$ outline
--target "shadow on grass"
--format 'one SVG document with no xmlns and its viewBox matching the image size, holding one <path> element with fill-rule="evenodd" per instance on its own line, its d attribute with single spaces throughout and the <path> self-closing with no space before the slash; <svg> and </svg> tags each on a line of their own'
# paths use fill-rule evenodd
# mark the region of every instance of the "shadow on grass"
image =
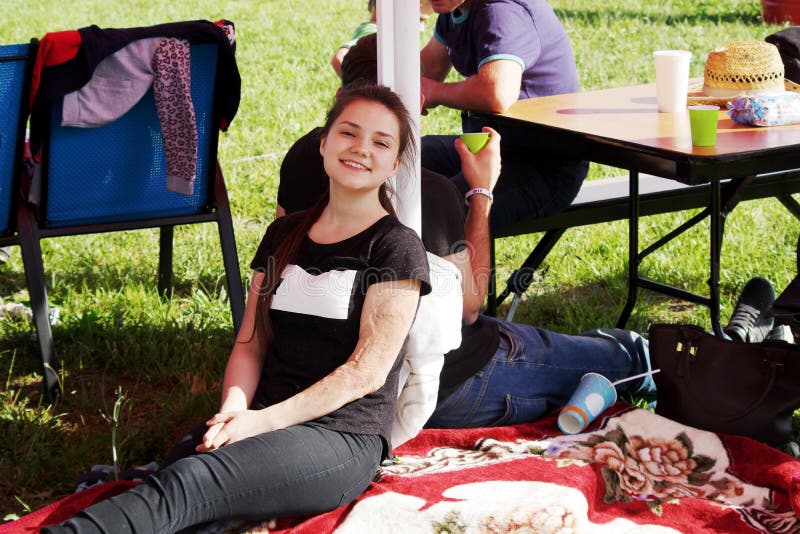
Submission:
<svg viewBox="0 0 800 534">
<path fill-rule="evenodd" d="M 5 266 L 0 266 L 0 295 L 7 295 L 12 294 L 26 287 L 26 281 L 24 273 L 19 272 L 9 269 Z"/>
<path fill-rule="evenodd" d="M 38 346 L 31 338 L 31 330 L 20 326 L 0 339 L 0 372 L 8 376 L 5 389 L 0 392 L 0 435 L 14 437 L 0 441 L 0 471 L 6 474 L 0 479 L 0 510 L 21 515 L 27 506 L 34 509 L 74 492 L 77 476 L 95 464 L 112 464 L 109 416 L 112 412 L 118 389 L 126 396 L 121 413 L 117 445 L 122 469 L 160 459 L 181 432 L 212 414 L 218 403 L 221 380 L 233 340 L 232 328 L 202 328 L 158 324 L 125 326 L 92 321 L 84 321 L 54 327 L 55 351 L 61 363 L 63 395 L 59 403 L 49 408 L 42 401 Z"/>
<path fill-rule="evenodd" d="M 132 285 L 140 285 L 147 288 L 151 288 L 155 293 L 158 289 L 158 271 L 155 265 L 151 269 L 131 268 L 116 268 L 107 270 L 99 269 L 95 266 L 88 266 L 59 271 L 57 275 L 59 288 L 63 286 L 71 288 L 78 292 L 99 290 L 119 291 Z M 217 274 L 204 273 L 197 277 L 191 278 L 179 268 L 173 268 L 173 296 L 190 296 L 199 286 L 209 295 L 219 296 L 223 290 L 227 291 L 225 272 L 221 262 Z M 46 281 L 48 292 L 57 292 L 51 286 L 49 277 Z M 22 276 L 17 287 L 25 287 L 24 275 Z"/>
<path fill-rule="evenodd" d="M 578 334 L 596 328 L 614 328 L 627 300 L 627 271 L 621 270 L 608 277 L 595 279 L 579 285 L 559 287 L 549 285 L 546 273 L 543 278 L 540 270 L 533 283 L 520 300 L 513 321 L 568 334 Z M 639 288 L 637 301 L 625 328 L 644 333 L 651 322 L 686 322 L 700 325 L 706 328 L 710 327 L 709 313 L 706 307 L 671 298 L 667 296 Z M 498 317 L 505 318 L 511 302 L 511 295 L 498 309 Z M 674 285 L 690 287 L 692 283 L 696 284 L 698 280 L 671 280 Z M 505 287 L 505 280 L 500 279 L 499 284 L 501 289 Z"/>
<path fill-rule="evenodd" d="M 215 326 L 211 325 L 197 326 L 192 323 L 182 324 L 169 323 L 129 324 L 120 321 L 110 324 L 105 321 L 96 321 L 85 315 L 78 321 L 66 322 L 54 328 L 54 341 L 57 352 L 65 362 L 80 362 L 82 366 L 98 364 L 125 369 L 138 370 L 143 373 L 176 371 L 183 369 L 204 369 L 222 362 L 220 373 L 224 370 L 224 363 L 234 341 L 232 326 Z"/>
</svg>

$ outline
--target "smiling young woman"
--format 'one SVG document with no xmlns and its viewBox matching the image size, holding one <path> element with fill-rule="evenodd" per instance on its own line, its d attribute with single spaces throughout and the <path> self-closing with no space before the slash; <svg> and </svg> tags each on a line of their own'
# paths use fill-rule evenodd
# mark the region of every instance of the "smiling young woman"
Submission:
<svg viewBox="0 0 800 534">
<path fill-rule="evenodd" d="M 329 179 L 329 202 L 311 229 L 308 236 L 317 242 L 335 241 L 364 229 L 388 213 L 388 209 L 381 204 L 376 193 L 395 172 L 400 164 L 398 149 L 400 145 L 400 120 L 392 113 L 388 113 L 385 105 L 373 101 L 355 100 L 348 104 L 322 137 L 320 146 L 324 167 Z"/>
<path fill-rule="evenodd" d="M 243 323 L 226 368 L 219 412 L 193 429 L 170 451 L 160 471 L 136 488 L 83 510 L 59 526 L 45 528 L 43 532 L 86 532 L 113 531 L 125 524 L 133 532 L 173 532 L 210 521 L 233 518 L 255 519 L 288 515 L 312 515 L 336 508 L 358 497 L 371 482 L 379 464 L 391 452 L 390 429 L 397 399 L 401 348 L 414 317 L 420 295 L 430 292 L 427 260 L 420 238 L 394 218 L 385 183 L 406 153 L 414 150 L 410 119 L 398 96 L 385 87 L 369 86 L 343 93 L 329 112 L 320 147 L 330 179 L 330 194 L 309 210 L 282 217 L 269 226 L 252 262 L 253 276 Z"/>
</svg>

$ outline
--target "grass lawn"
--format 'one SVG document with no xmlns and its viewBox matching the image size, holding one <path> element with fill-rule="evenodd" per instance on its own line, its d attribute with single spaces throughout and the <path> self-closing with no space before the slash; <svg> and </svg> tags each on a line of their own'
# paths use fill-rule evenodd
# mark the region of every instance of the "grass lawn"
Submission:
<svg viewBox="0 0 800 534">
<path fill-rule="evenodd" d="M 176 229 L 175 268 L 176 295 L 169 303 L 159 299 L 156 289 L 158 232 L 144 231 L 53 239 L 42 243 L 50 304 L 59 308 L 61 320 L 54 328 L 56 351 L 62 362 L 64 398 L 56 407 L 44 406 L 40 397 L 38 349 L 32 324 L 25 320 L 0 319 L 0 519 L 26 513 L 75 491 L 75 478 L 94 464 L 111 464 L 114 401 L 121 405 L 115 444 L 122 469 L 158 459 L 181 430 L 210 415 L 217 406 L 221 376 L 233 338 L 218 239 L 214 224 Z M 228 185 L 243 276 L 249 277 L 248 264 L 267 225 L 273 219 L 279 167 L 283 154 L 293 141 L 321 122 L 339 81 L 328 64 L 331 54 L 367 14 L 364 0 L 320 0 L 312 3 L 263 0 L 173 2 L 76 0 L 5 1 L 0 27 L 3 43 L 24 42 L 47 32 L 96 24 L 102 27 L 144 26 L 169 21 L 228 18 L 237 24 L 237 57 L 242 77 L 241 108 L 228 133 L 221 136 L 219 157 Z M 676 47 L 692 51 L 691 76 L 701 76 L 707 51 L 734 39 L 762 39 L 779 27 L 762 24 L 757 0 L 552 0 L 573 42 L 583 89 L 653 82 L 652 50 Z M 627 223 L 619 222 L 569 230 L 547 259 L 545 272 L 524 296 L 515 320 L 570 333 L 614 324 L 625 298 Z M 722 260 L 723 318 L 728 316 L 739 289 L 752 275 L 766 276 L 780 291 L 795 274 L 795 246 L 800 226 L 775 199 L 744 203 L 728 218 Z M 707 222 L 652 256 L 643 265 L 644 275 L 674 281 L 696 291 L 706 290 Z M 644 331 L 652 321 L 683 321 L 710 327 L 706 309 L 643 292 L 628 327 Z M 28 303 L 20 254 L 16 250 L 0 269 L 0 298 L 5 302 Z M 529 236 L 501 240 L 497 250 L 501 282 L 525 258 L 534 240 Z M 460 127 L 457 112 L 437 108 L 422 121 L 423 133 L 456 133 Z M 641 231 L 643 244 L 688 214 L 645 218 Z M 621 174 L 621 170 L 593 165 L 589 178 Z M 434 27 L 431 19 L 421 39 L 426 41 Z"/>
</svg>

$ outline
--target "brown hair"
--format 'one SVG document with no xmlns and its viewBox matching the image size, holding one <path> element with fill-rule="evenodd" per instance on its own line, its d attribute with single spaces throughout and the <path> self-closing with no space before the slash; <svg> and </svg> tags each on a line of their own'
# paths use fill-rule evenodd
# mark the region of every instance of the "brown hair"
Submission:
<svg viewBox="0 0 800 534">
<path fill-rule="evenodd" d="M 341 64 L 341 79 L 342 87 L 346 88 L 353 85 L 359 84 L 364 85 L 368 84 L 373 85 L 377 83 L 377 34 L 373 33 L 362 37 L 353 45 L 345 55 Z"/>
<path fill-rule="evenodd" d="M 263 280 L 258 292 L 258 306 L 256 312 L 255 332 L 264 343 L 264 347 L 268 349 L 274 345 L 274 335 L 269 317 L 269 310 L 272 300 L 272 296 L 280 281 L 283 270 L 295 257 L 303 240 L 322 213 L 328 203 L 330 193 L 326 192 L 313 207 L 296 215 L 300 220 L 281 241 L 268 263 Z M 386 86 L 368 85 L 348 89 L 340 93 L 327 114 L 326 121 L 321 132 L 321 137 L 325 137 L 334 123 L 350 104 L 360 101 L 376 102 L 382 105 L 398 119 L 399 129 L 398 158 L 415 158 L 416 148 L 412 120 L 406 108 L 399 97 Z M 385 183 L 379 187 L 378 195 L 381 206 L 389 213 L 397 217 L 391 201 L 391 188 Z"/>
</svg>

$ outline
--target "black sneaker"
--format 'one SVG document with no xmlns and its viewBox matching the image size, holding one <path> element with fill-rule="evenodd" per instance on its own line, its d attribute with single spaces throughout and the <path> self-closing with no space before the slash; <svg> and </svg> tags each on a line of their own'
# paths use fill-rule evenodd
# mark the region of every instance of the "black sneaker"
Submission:
<svg viewBox="0 0 800 534">
<path fill-rule="evenodd" d="M 728 324 L 724 330 L 727 335 L 736 340 L 756 343 L 764 341 L 773 327 L 773 319 L 771 313 L 771 308 L 775 298 L 775 293 L 769 281 L 760 277 L 756 277 L 749 280 L 741 292 Z"/>
</svg>

